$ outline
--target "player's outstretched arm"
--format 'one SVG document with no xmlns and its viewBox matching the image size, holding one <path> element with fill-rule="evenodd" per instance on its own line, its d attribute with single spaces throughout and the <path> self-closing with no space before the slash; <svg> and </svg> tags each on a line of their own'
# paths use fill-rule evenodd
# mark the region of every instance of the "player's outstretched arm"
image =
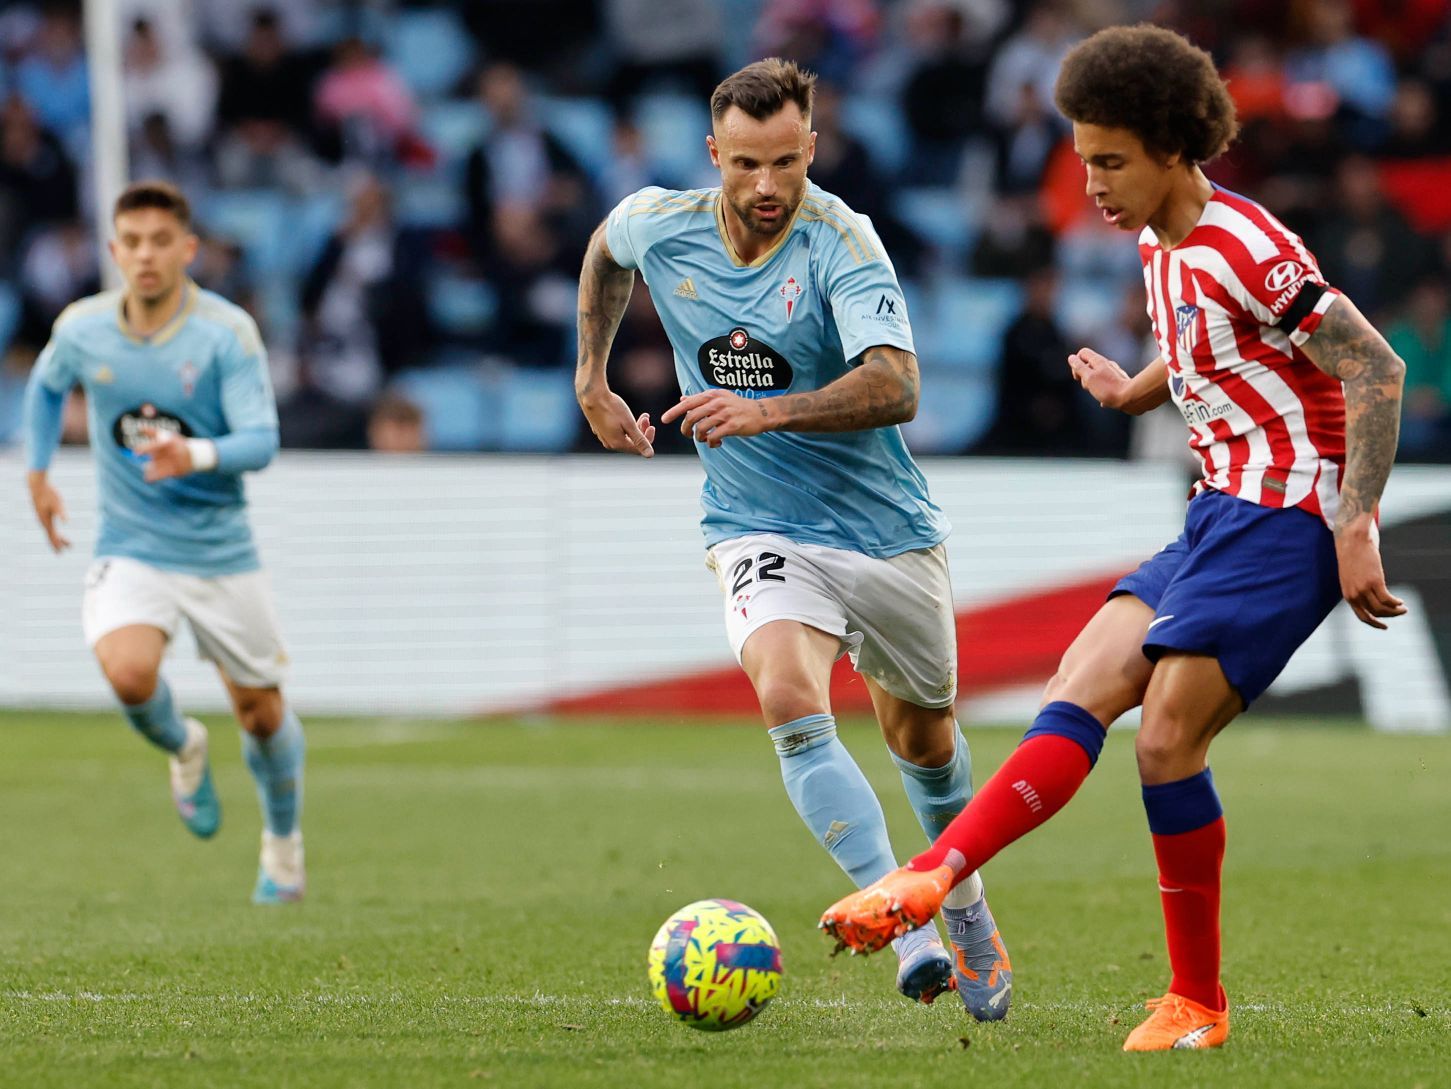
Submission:
<svg viewBox="0 0 1451 1089">
<path fill-rule="evenodd" d="M 652 457 L 655 432 L 647 413 L 636 417 L 622 399 L 609 388 L 605 372 L 610 349 L 633 290 L 635 273 L 614 262 L 605 238 L 605 227 L 602 223 L 592 235 L 584 260 L 579 286 L 577 326 L 578 350 L 575 390 L 578 402 L 594 434 L 606 449 Z"/>
<path fill-rule="evenodd" d="M 64 504 L 59 493 L 48 480 L 48 467 L 61 436 L 66 393 L 56 393 L 42 381 L 41 367 L 37 365 L 29 380 L 25 391 L 22 413 L 28 470 L 27 482 L 33 508 L 53 550 L 59 553 L 71 544 L 59 531 L 58 524 L 67 520 Z"/>
<path fill-rule="evenodd" d="M 1088 393 L 1096 399 L 1102 407 L 1116 409 L 1131 415 L 1139 415 L 1157 408 L 1169 399 L 1167 367 L 1160 356 L 1132 378 L 1114 361 L 1088 348 L 1083 348 L 1067 358 L 1073 375 Z"/>
<path fill-rule="evenodd" d="M 660 416 L 662 424 L 680 420 L 682 433 L 717 448 L 725 437 L 754 435 L 773 430 L 821 432 L 845 432 L 889 426 L 912 420 L 918 406 L 919 378 L 916 355 L 901 348 L 877 345 L 864 351 L 861 364 L 835 381 L 816 391 L 754 400 L 719 388 L 684 397 Z"/>
<path fill-rule="evenodd" d="M 1319 369 L 1343 382 L 1346 409 L 1346 464 L 1340 492 L 1339 510 L 1334 528 L 1342 592 L 1359 619 L 1374 628 L 1386 628 L 1380 619 L 1405 614 L 1405 605 L 1388 591 L 1379 554 L 1375 512 L 1393 463 L 1397 445 L 1405 364 L 1347 297 L 1342 296 L 1333 303 L 1302 350 Z"/>
</svg>

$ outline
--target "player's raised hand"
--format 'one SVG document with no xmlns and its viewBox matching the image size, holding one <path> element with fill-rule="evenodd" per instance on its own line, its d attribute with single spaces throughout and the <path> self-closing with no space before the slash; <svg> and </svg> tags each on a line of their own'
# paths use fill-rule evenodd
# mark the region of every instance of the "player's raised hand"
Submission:
<svg viewBox="0 0 1451 1089">
<path fill-rule="evenodd" d="M 1388 627 L 1381 619 L 1404 615 L 1407 611 L 1405 604 L 1390 593 L 1385 578 L 1379 550 L 1379 533 L 1369 515 L 1364 516 L 1336 530 L 1335 542 L 1342 593 L 1360 622 L 1385 631 Z"/>
<path fill-rule="evenodd" d="M 58 523 L 66 522 L 68 517 L 60 494 L 48 481 L 43 472 L 31 471 L 28 480 L 32 502 L 36 515 L 54 552 L 59 553 L 70 546 L 70 541 L 59 532 Z"/>
<path fill-rule="evenodd" d="M 135 453 L 148 459 L 144 471 L 145 482 L 153 483 L 190 474 L 194 468 L 190 449 L 184 438 L 173 431 L 157 429 L 153 427 L 142 427 L 142 433 L 147 439 L 135 447 Z"/>
<path fill-rule="evenodd" d="M 1130 377 L 1116 362 L 1091 349 L 1085 347 L 1068 357 L 1068 362 L 1074 377 L 1083 387 L 1103 408 L 1121 408 L 1128 393 Z"/>
<path fill-rule="evenodd" d="M 653 443 L 657 432 L 647 412 L 635 417 L 621 396 L 608 391 L 603 396 L 581 397 L 579 402 L 592 431 L 606 449 L 619 452 L 634 453 L 647 458 L 654 457 Z"/>
<path fill-rule="evenodd" d="M 701 393 L 684 396 L 661 415 L 661 424 L 668 424 L 680 418 L 682 435 L 706 443 L 710 448 L 719 447 L 724 437 L 756 435 L 768 430 L 769 419 L 763 403 L 723 389 L 711 389 Z"/>
</svg>

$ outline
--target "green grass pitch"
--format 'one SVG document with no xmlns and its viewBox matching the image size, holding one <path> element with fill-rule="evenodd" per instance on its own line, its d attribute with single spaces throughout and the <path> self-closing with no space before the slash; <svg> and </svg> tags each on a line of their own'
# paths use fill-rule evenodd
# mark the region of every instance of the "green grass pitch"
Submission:
<svg viewBox="0 0 1451 1089">
<path fill-rule="evenodd" d="M 113 716 L 0 716 L 0 828 L 4 828 L 0 918 L 0 1084 L 9 1086 L 332 1086 L 809 1087 L 1016 1086 L 1451 1086 L 1451 738 L 1379 736 L 1349 725 L 1236 725 L 1216 743 L 1214 766 L 1230 823 L 1225 908 L 1226 982 L 1236 1009 L 1231 1042 L 1222 1052 L 1124 1056 L 1120 1041 L 1167 979 L 1150 845 L 1138 796 L 1130 734 L 1115 734 L 1083 793 L 1059 818 L 994 861 L 985 878 L 1018 975 L 1014 1012 L 1003 1025 L 971 1024 L 953 997 L 921 1009 L 894 995 L 891 957 L 830 959 L 814 920 L 848 886 L 791 812 L 763 731 L 739 725 L 310 721 L 306 804 L 310 899 L 296 908 L 250 906 L 260 818 L 229 721 L 210 719 L 225 822 L 216 841 L 191 841 L 170 809 L 163 761 Z M 753 1025 L 708 1036 L 670 1022 L 649 1000 L 643 961 L 653 931 L 674 908 L 709 895 L 742 899 L 768 916 L 783 941 L 784 992 Z M 843 733 L 881 793 L 900 853 L 915 852 L 921 839 L 879 740 L 860 723 Z M 969 729 L 980 779 L 1003 759 L 1019 732 Z"/>
</svg>

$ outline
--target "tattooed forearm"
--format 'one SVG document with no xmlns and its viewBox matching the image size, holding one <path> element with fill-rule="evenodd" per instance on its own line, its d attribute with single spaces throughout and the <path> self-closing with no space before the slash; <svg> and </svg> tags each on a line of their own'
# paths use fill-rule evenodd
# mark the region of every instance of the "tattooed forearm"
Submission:
<svg viewBox="0 0 1451 1089">
<path fill-rule="evenodd" d="M 1364 515 L 1372 513 L 1386 483 L 1396 453 L 1405 365 L 1348 298 L 1342 297 L 1330 307 L 1317 330 L 1302 350 L 1322 371 L 1343 381 L 1346 406 L 1346 462 L 1336 526 L 1337 533 Z"/>
<path fill-rule="evenodd" d="M 608 250 L 602 223 L 591 238 L 584 261 L 579 284 L 577 327 L 578 352 L 575 385 L 577 396 L 584 398 L 603 386 L 604 371 L 610 348 L 634 287 L 635 272 L 617 265 Z"/>
<path fill-rule="evenodd" d="M 799 431 L 838 432 L 884 427 L 911 420 L 916 414 L 919 395 L 919 375 L 916 357 L 911 352 L 879 345 L 865 352 L 862 363 L 847 374 L 819 390 L 767 399 L 760 402 L 763 414 L 772 420 L 775 429 Z"/>
</svg>

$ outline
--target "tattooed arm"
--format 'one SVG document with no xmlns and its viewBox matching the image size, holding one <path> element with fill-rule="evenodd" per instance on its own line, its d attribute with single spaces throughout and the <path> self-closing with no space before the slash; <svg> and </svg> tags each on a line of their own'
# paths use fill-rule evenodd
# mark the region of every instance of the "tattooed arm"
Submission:
<svg viewBox="0 0 1451 1089">
<path fill-rule="evenodd" d="M 913 419 L 917 411 L 920 379 L 915 355 L 901 348 L 877 345 L 864 351 L 860 365 L 820 390 L 761 399 L 746 398 L 726 390 L 715 389 L 683 398 L 660 416 L 663 424 L 681 418 L 681 432 L 715 447 L 727 436 L 747 436 L 773 430 L 843 432 L 885 427 Z"/>
<path fill-rule="evenodd" d="M 592 235 L 584 260 L 579 284 L 577 325 L 578 351 L 575 390 L 578 402 L 594 434 L 607 449 L 652 457 L 655 429 L 646 413 L 636 417 L 622 399 L 608 388 L 606 366 L 611 345 L 634 287 L 635 272 L 616 264 L 606 242 L 603 223 Z"/>
<path fill-rule="evenodd" d="M 1319 369 L 1343 382 L 1346 407 L 1346 466 L 1341 484 L 1339 508 L 1334 529 L 1342 592 L 1359 619 L 1370 626 L 1383 629 L 1387 626 L 1378 619 L 1405 614 L 1405 605 L 1389 593 L 1382 568 L 1374 516 L 1396 453 L 1405 365 L 1347 297 L 1342 296 L 1331 305 L 1315 332 L 1301 349 Z"/>
</svg>

